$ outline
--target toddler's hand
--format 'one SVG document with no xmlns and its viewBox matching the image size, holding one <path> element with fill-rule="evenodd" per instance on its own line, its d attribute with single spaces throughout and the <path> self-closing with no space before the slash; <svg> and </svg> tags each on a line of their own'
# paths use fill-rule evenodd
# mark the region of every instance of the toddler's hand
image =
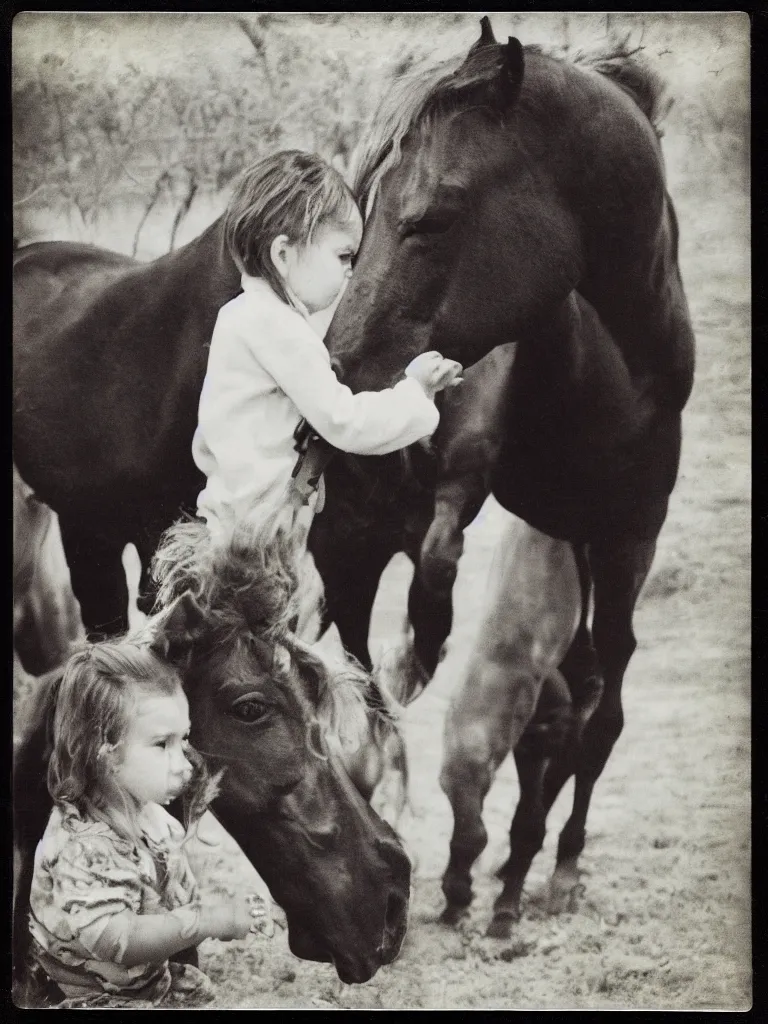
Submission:
<svg viewBox="0 0 768 1024">
<path fill-rule="evenodd" d="M 218 900 L 214 903 L 202 903 L 200 910 L 200 923 L 201 931 L 209 937 L 227 941 L 244 938 L 249 932 L 253 919 L 251 915 L 251 908 L 245 900 L 241 898 Z"/>
<path fill-rule="evenodd" d="M 429 351 L 418 356 L 405 368 L 405 375 L 416 379 L 422 387 L 429 398 L 433 399 L 437 392 L 447 387 L 460 383 L 461 379 L 462 366 L 458 362 L 444 358 L 441 354 L 435 351 Z"/>
</svg>

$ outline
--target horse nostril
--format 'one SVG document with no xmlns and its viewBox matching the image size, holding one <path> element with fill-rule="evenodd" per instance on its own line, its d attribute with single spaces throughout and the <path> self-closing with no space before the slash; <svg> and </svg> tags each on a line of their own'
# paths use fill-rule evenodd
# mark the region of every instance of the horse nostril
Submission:
<svg viewBox="0 0 768 1024">
<path fill-rule="evenodd" d="M 382 963 L 391 963 L 397 956 L 404 940 L 407 929 L 407 899 L 395 892 L 389 892 L 387 899 L 385 913 L 384 926 L 380 951 Z"/>
<path fill-rule="evenodd" d="M 393 879 L 397 882 L 410 877 L 411 863 L 407 855 L 399 843 L 386 840 L 380 840 L 377 844 L 377 849 L 382 858 L 392 870 Z"/>
<path fill-rule="evenodd" d="M 331 367 L 338 379 L 342 381 L 343 373 L 343 369 L 341 364 L 339 360 L 335 358 L 331 358 Z"/>
<path fill-rule="evenodd" d="M 385 926 L 391 934 L 395 934 L 401 929 L 404 914 L 406 907 L 406 901 L 399 895 L 394 892 L 390 892 L 388 896 L 385 912 Z"/>
</svg>

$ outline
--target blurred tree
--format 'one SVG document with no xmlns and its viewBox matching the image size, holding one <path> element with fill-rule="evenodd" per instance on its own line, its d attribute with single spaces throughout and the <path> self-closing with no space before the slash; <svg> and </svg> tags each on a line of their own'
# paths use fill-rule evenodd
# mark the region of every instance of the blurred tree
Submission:
<svg viewBox="0 0 768 1024">
<path fill-rule="evenodd" d="M 168 244 L 174 245 L 181 223 L 202 194 L 219 194 L 247 163 L 276 149 L 291 146 L 316 150 L 343 170 L 378 99 L 389 82 L 423 59 L 433 59 L 436 47 L 455 38 L 475 39 L 477 17 L 465 13 L 305 14 L 264 12 L 233 15 L 221 23 L 232 30 L 228 49 L 211 48 L 210 57 L 149 71 L 138 58 L 124 61 L 117 70 L 95 60 L 85 63 L 76 51 L 14 62 L 12 78 L 13 182 L 19 217 L 38 204 L 75 214 L 83 224 L 91 224 L 115 203 L 130 202 L 137 208 L 137 233 L 155 206 L 171 202 L 175 211 Z M 669 73 L 676 102 L 666 134 L 682 141 L 686 160 L 694 168 L 705 154 L 708 167 L 727 167 L 746 162 L 749 86 L 731 20 L 699 15 L 694 36 L 681 13 L 664 16 L 616 12 L 585 16 L 569 12 L 538 15 L 518 12 L 504 16 L 507 28 L 529 42 L 545 31 L 569 48 L 617 41 L 631 30 L 633 46 L 645 45 L 650 55 L 670 54 L 661 70 Z"/>
</svg>

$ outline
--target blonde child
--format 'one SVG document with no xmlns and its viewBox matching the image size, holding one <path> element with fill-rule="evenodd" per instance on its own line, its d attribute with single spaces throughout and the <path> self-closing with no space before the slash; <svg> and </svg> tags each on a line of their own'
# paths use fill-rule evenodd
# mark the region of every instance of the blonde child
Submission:
<svg viewBox="0 0 768 1024">
<path fill-rule="evenodd" d="M 188 745 L 188 705 L 176 672 L 145 647 L 125 641 L 88 646 L 71 656 L 60 684 L 53 725 L 53 749 L 48 768 L 48 788 L 55 804 L 36 854 L 30 895 L 31 973 L 57 995 L 59 1007 L 117 1006 L 132 1008 L 174 1004 L 203 1005 L 214 996 L 207 976 L 193 966 L 168 959 L 211 936 L 227 941 L 244 937 L 258 926 L 259 908 L 251 908 L 246 899 L 202 901 L 184 849 L 185 829 L 162 807 L 181 794 L 197 820 L 215 791 L 215 781 L 208 778 L 201 757 Z"/>
<path fill-rule="evenodd" d="M 332 306 L 343 290 L 362 236 L 362 221 L 354 199 L 340 175 L 318 156 L 297 151 L 284 151 L 257 162 L 240 177 L 223 220 L 225 244 L 242 275 L 242 293 L 220 309 L 213 333 L 193 447 L 193 458 L 208 480 L 198 499 L 198 512 L 214 535 L 230 536 L 232 526 L 247 523 L 253 531 L 283 529 L 289 533 L 297 528 L 297 509 L 290 492 L 291 476 L 297 461 L 294 434 L 303 417 L 324 440 L 340 450 L 360 454 L 386 454 L 434 433 L 439 417 L 433 400 L 436 392 L 457 382 L 461 366 L 433 352 L 422 354 L 406 368 L 404 379 L 388 390 L 354 394 L 335 376 L 326 347 L 308 318 Z"/>
</svg>

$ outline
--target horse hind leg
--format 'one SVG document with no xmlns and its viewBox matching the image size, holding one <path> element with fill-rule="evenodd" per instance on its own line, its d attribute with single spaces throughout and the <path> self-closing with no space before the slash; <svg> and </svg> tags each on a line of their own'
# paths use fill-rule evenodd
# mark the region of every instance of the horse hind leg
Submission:
<svg viewBox="0 0 768 1024">
<path fill-rule="evenodd" d="M 576 774 L 572 812 L 559 837 L 556 865 L 550 884 L 549 910 L 555 914 L 571 906 L 579 886 L 578 862 L 585 844 L 587 818 L 593 789 L 623 728 L 621 689 L 625 671 L 636 646 L 632 625 L 633 613 L 640 590 L 650 569 L 655 551 L 655 541 L 631 541 L 595 544 L 590 546 L 590 559 L 594 583 L 595 603 L 593 634 L 602 669 L 604 689 L 596 708 L 585 724 L 580 744 L 571 748 L 550 764 L 545 779 L 545 807 L 550 808 L 570 774 Z"/>
<path fill-rule="evenodd" d="M 592 593 L 592 578 L 586 545 L 573 545 L 574 558 L 578 573 L 581 596 L 581 611 L 576 631 L 570 646 L 560 666 L 560 672 L 565 678 L 572 699 L 571 722 L 571 735 L 566 739 L 574 745 L 578 743 L 585 726 L 600 701 L 603 691 L 602 672 L 589 625 L 589 615 Z"/>
<path fill-rule="evenodd" d="M 69 566 L 72 589 L 80 605 L 82 620 L 89 638 L 118 635 L 128 630 L 128 589 L 121 555 L 127 539 L 115 539 L 115 535 L 100 533 L 98 528 L 76 516 L 60 515 L 59 520 L 64 551 Z"/>
</svg>

